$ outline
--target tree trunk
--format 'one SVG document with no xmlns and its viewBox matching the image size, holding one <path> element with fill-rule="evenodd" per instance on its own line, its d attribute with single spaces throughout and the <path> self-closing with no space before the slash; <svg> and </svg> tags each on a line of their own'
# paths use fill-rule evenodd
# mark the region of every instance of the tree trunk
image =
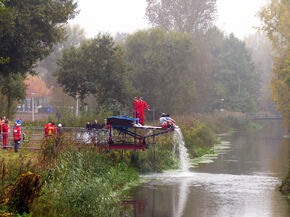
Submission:
<svg viewBox="0 0 290 217">
<path fill-rule="evenodd" d="M 8 87 L 7 100 L 7 116 L 10 120 L 11 116 L 10 118 L 11 112 L 11 96 L 12 98 L 11 93 L 11 89 L 12 88 Z"/>
<path fill-rule="evenodd" d="M 238 93 L 240 94 L 241 89 L 240 84 L 240 77 L 239 73 L 237 73 L 238 87 Z"/>
</svg>

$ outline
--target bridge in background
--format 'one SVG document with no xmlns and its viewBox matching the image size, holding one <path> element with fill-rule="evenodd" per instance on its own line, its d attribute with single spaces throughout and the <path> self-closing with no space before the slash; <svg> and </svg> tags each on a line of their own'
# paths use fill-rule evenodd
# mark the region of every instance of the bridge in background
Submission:
<svg viewBox="0 0 290 217">
<path fill-rule="evenodd" d="M 278 120 L 282 119 L 282 116 L 280 114 L 276 114 L 262 113 L 247 113 L 246 116 L 247 119 L 250 120 L 272 120 L 270 119 L 274 120 Z"/>
</svg>

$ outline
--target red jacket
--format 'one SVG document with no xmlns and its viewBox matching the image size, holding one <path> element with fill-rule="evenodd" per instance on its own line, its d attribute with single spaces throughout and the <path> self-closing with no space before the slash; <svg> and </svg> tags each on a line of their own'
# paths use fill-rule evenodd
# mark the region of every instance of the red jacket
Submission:
<svg viewBox="0 0 290 217">
<path fill-rule="evenodd" d="M 134 118 L 138 118 L 139 110 L 138 112 L 139 100 L 134 100 L 133 107 L 133 116 Z"/>
<path fill-rule="evenodd" d="M 55 135 L 56 137 L 57 133 L 57 130 L 54 125 L 50 124 L 46 124 L 45 127 L 45 136 L 51 136 Z"/>
<path fill-rule="evenodd" d="M 9 128 L 6 124 L 2 124 L 2 128 L 3 136 L 8 136 L 8 132 Z"/>
<path fill-rule="evenodd" d="M 144 109 L 145 107 L 148 111 L 149 110 L 148 106 L 146 102 L 147 101 L 142 100 L 144 101 L 139 101 L 138 104 L 138 111 L 140 114 L 144 114 Z"/>
<path fill-rule="evenodd" d="M 21 130 L 19 126 L 16 126 L 13 131 L 13 136 L 14 140 L 21 140 Z"/>
<path fill-rule="evenodd" d="M 134 100 L 133 106 L 134 104 L 133 108 L 133 112 L 139 111 L 138 110 L 138 105 L 139 101 L 138 100 Z"/>
</svg>

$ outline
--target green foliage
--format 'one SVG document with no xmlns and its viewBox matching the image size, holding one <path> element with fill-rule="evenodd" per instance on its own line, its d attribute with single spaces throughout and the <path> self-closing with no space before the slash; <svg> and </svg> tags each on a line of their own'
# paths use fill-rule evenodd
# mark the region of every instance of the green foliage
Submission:
<svg viewBox="0 0 290 217">
<path fill-rule="evenodd" d="M 74 47 L 64 50 L 62 59 L 58 63 L 60 69 L 57 71 L 58 81 L 66 93 L 73 97 L 79 96 L 82 101 L 90 94 L 96 95 L 97 101 L 100 105 L 110 106 L 111 105 L 126 104 L 134 92 L 134 91 L 130 82 L 128 70 L 121 48 L 115 45 L 112 38 L 108 35 L 98 35 L 98 37 L 91 40 L 87 40 L 81 43 L 80 47 L 76 48 Z"/>
<path fill-rule="evenodd" d="M 2 200 L 3 201 L 4 201 L 9 198 L 9 193 L 11 189 L 11 188 L 21 174 L 29 172 L 36 172 L 37 170 L 36 166 L 34 163 L 33 156 L 25 154 L 20 151 L 19 153 L 11 153 L 5 152 L 0 158 L 0 193 L 1 191 L 0 198 L 0 205 Z"/>
<path fill-rule="evenodd" d="M 1 3 L 9 9 L 0 14 L 0 26 L 5 25 L 10 28 L 0 29 L 0 56 L 5 58 L 10 57 L 10 63 L 0 65 L 0 75 L 6 75 L 10 73 L 19 73 L 24 74 L 32 70 L 33 67 L 36 62 L 48 55 L 54 43 L 58 42 L 59 40 L 63 38 L 63 29 L 60 24 L 65 22 L 69 19 L 73 18 L 75 14 L 76 4 L 73 0 L 54 1 L 50 0 L 25 0 L 19 1 L 5 1 Z"/>
<path fill-rule="evenodd" d="M 212 54 L 217 64 L 210 78 L 212 83 L 208 100 L 209 105 L 208 110 L 212 111 L 216 109 L 226 109 L 232 111 L 249 112 L 256 111 L 256 105 L 258 90 L 258 75 L 255 69 L 255 67 L 247 50 L 244 43 L 236 38 L 232 34 L 228 37 L 226 37 L 217 30 L 209 32 L 209 34 L 218 35 L 219 41 L 212 51 Z M 224 98 L 224 102 L 220 100 Z"/>
<path fill-rule="evenodd" d="M 174 155 L 173 144 L 171 139 L 167 136 L 161 136 L 163 137 L 159 139 L 155 145 L 151 145 L 145 152 L 139 152 L 132 154 L 131 159 L 131 163 L 137 170 L 138 171 L 142 173 L 155 172 L 161 172 L 165 170 L 170 169 L 178 168 L 178 159 Z"/>
<path fill-rule="evenodd" d="M 28 172 L 29 173 L 21 174 L 18 179 L 9 192 L 8 195 L 9 200 L 7 204 L 10 210 L 21 214 L 25 212 L 29 213 L 30 208 L 35 198 L 39 197 L 40 190 L 43 184 L 43 183 L 39 175 L 34 173 Z"/>
<path fill-rule="evenodd" d="M 20 74 L 10 74 L 7 76 L 0 76 L 0 83 L 1 81 L 0 90 L 1 94 L 3 94 L 6 103 L 6 108 L 1 108 L 4 110 L 0 111 L 4 114 L 6 114 L 8 118 L 12 118 L 12 116 L 15 112 L 16 107 L 16 102 L 25 98 L 25 92 L 26 86 L 24 83 L 25 76 L 24 76 Z"/>
<path fill-rule="evenodd" d="M 222 117 L 222 120 L 224 124 L 235 130 L 248 130 L 249 128 L 249 122 L 246 118 L 232 115 L 229 115 L 225 117 Z"/>
<path fill-rule="evenodd" d="M 283 192 L 284 194 L 288 194 L 288 199 L 290 196 L 290 167 L 289 167 L 287 176 L 283 179 L 281 185 L 279 186 L 279 190 Z M 290 155 L 289 153 L 289 158 L 288 163 L 289 161 L 288 165 L 290 166 Z"/>
<path fill-rule="evenodd" d="M 276 103 L 277 110 L 280 112 L 283 117 L 283 122 L 286 128 L 290 129 L 290 74 L 290 43 L 289 39 L 290 35 L 290 29 L 289 31 L 290 21 L 289 17 L 290 11 L 290 5 L 288 0 L 271 0 L 260 12 L 260 16 L 262 23 L 262 30 L 265 32 L 272 43 L 273 50 L 275 54 L 273 58 L 274 64 L 273 71 L 275 75 L 271 81 L 271 87 L 273 99 Z"/>
<path fill-rule="evenodd" d="M 191 127 L 185 126 L 187 127 L 182 127 L 182 131 L 184 136 L 185 145 L 192 156 L 193 157 L 198 157 L 204 154 L 206 154 L 210 147 L 212 147 L 216 142 L 216 138 L 214 133 L 211 128 L 210 128 L 205 124 L 197 120 L 192 120 L 192 122 Z"/>
<path fill-rule="evenodd" d="M 130 169 L 123 163 L 113 164 L 107 157 L 90 150 L 82 150 L 78 151 L 68 150 L 67 151 L 59 155 L 56 163 L 56 167 L 49 169 L 43 177 L 48 177 L 47 182 L 43 189 L 41 197 L 33 204 L 33 215 L 40 216 L 118 216 L 122 215 L 126 216 L 119 203 L 122 197 L 121 191 L 125 186 L 128 183 L 138 179 L 138 175 L 134 170 Z"/>
<path fill-rule="evenodd" d="M 10 58 L 8 57 L 6 58 L 0 57 L 0 64 L 10 63 L 8 62 L 10 62 Z"/>
<path fill-rule="evenodd" d="M 73 18 L 76 13 L 75 11 L 77 4 L 72 0 L 64 0 L 60 1 L 46 0 L 16 0 L 14 1 L 1 1 L 0 14 L 0 54 L 1 62 L 0 67 L 1 85 L 0 83 L 1 93 L 7 95 L 7 116 L 11 118 L 14 106 L 13 106 L 17 101 L 25 97 L 25 86 L 23 82 L 28 72 L 34 73 L 33 69 L 37 61 L 41 60 L 49 54 L 54 43 L 59 41 L 64 38 L 64 30 L 61 24 L 65 23 L 69 19 Z"/>
<path fill-rule="evenodd" d="M 65 127 L 85 127 L 85 125 L 88 121 L 92 122 L 96 119 L 102 124 L 103 120 L 110 116 L 114 115 L 111 111 L 104 108 L 103 107 L 99 108 L 97 112 L 82 112 L 77 116 L 74 115 L 76 114 L 72 111 L 68 111 L 66 107 L 61 107 L 63 108 L 58 108 L 58 113 L 57 117 L 52 117 L 47 120 L 47 121 L 51 120 L 55 122 L 56 123 L 60 123 Z M 43 123 L 40 124 L 43 125 Z"/>
<path fill-rule="evenodd" d="M 193 68 L 191 64 L 194 52 L 193 45 L 193 40 L 191 35 L 178 32 L 168 31 L 156 28 L 138 32 L 128 37 L 125 44 L 125 52 L 127 59 L 131 65 L 133 72 L 133 85 L 141 92 L 148 104 L 153 106 L 157 109 L 157 113 L 164 111 L 171 112 L 187 112 L 192 109 L 194 100 L 195 86 Z"/>
<path fill-rule="evenodd" d="M 259 130 L 263 128 L 263 126 L 259 124 L 254 122 L 250 122 L 249 124 L 249 128 L 251 131 L 255 131 Z"/>
<path fill-rule="evenodd" d="M 203 147 L 199 147 L 194 150 L 195 157 L 200 157 L 207 154 L 215 154 L 215 152 L 212 148 L 211 150 L 211 147 L 205 146 L 201 146 Z"/>
</svg>

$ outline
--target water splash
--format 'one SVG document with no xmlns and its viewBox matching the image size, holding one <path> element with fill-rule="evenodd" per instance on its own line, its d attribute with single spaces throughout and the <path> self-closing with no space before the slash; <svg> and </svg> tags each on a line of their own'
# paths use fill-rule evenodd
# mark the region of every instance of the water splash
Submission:
<svg viewBox="0 0 290 217">
<path fill-rule="evenodd" d="M 180 128 L 177 125 L 174 131 L 173 138 L 174 143 L 178 145 L 179 153 L 179 157 L 181 165 L 182 172 L 183 171 L 188 171 L 190 167 L 189 158 L 189 156 L 184 142 L 183 135 Z"/>
</svg>

